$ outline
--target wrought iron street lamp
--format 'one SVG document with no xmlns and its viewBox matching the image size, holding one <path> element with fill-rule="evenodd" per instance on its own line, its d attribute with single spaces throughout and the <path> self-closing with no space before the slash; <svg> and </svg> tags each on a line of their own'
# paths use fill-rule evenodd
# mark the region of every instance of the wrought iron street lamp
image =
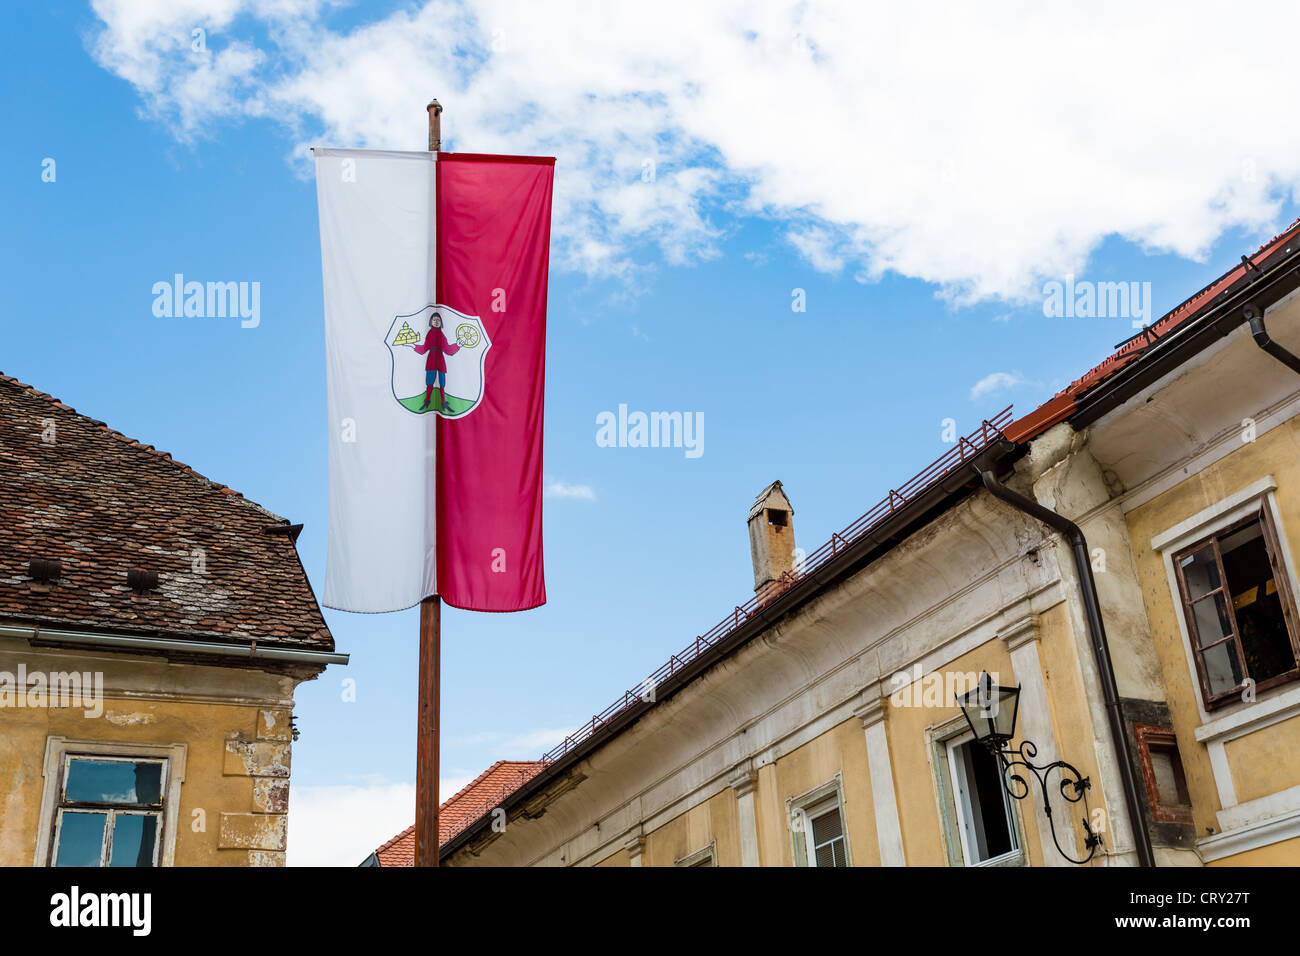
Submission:
<svg viewBox="0 0 1300 956">
<path fill-rule="evenodd" d="M 1024 800 L 1032 789 L 1020 768 L 1030 770 L 1038 781 L 1043 795 L 1042 804 L 1058 852 L 1072 863 L 1083 864 L 1091 861 L 1102 841 L 1100 835 L 1091 829 L 1086 794 L 1090 787 L 1090 778 L 1082 776 L 1074 766 L 1061 759 L 1045 765 L 1034 764 L 1037 748 L 1030 740 L 1023 740 L 1018 747 L 1012 748 L 1009 743 L 1015 734 L 1020 688 L 994 685 L 989 673 L 983 672 L 975 689 L 964 695 L 957 695 L 957 702 L 976 739 L 998 757 L 1002 770 L 1002 782 L 1007 793 L 1016 800 Z M 1085 815 L 1082 819 L 1087 855 L 1077 860 L 1063 849 L 1056 833 L 1048 783 L 1049 776 L 1054 770 L 1060 774 L 1059 793 L 1070 803 L 1084 802 Z"/>
</svg>

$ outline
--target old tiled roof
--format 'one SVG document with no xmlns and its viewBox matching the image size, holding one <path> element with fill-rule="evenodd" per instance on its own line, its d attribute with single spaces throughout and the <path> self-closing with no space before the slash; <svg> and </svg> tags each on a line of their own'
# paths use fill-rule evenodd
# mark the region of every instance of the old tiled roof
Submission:
<svg viewBox="0 0 1300 956">
<path fill-rule="evenodd" d="M 1008 439 L 1018 442 L 1026 441 L 1073 415 L 1082 396 L 1136 360 L 1154 343 L 1210 309 L 1224 296 L 1235 290 L 1251 269 L 1257 266 L 1300 235 L 1300 218 L 1284 231 L 1263 245 L 1252 255 L 1242 257 L 1244 261 L 1186 300 L 1155 322 L 1149 329 L 1119 346 L 1113 353 L 1038 408 L 1009 425 L 1004 431 Z"/>
<path fill-rule="evenodd" d="M 332 651 L 333 642 L 300 561 L 288 522 L 148 445 L 134 441 L 16 379 L 0 374 L 0 619 L 57 628 L 221 642 L 232 641 Z M 37 586 L 28 572 L 31 559 L 60 559 L 63 575 L 48 587 Z M 158 588 L 137 596 L 127 584 L 127 573 L 134 568 L 158 572 Z"/>
<path fill-rule="evenodd" d="M 441 805 L 439 813 L 439 827 L 440 845 L 445 844 L 468 823 L 477 818 L 540 771 L 546 765 L 541 761 L 498 761 L 473 781 Z M 375 853 L 381 867 L 414 866 L 415 840 L 414 826 L 411 826 L 378 848 Z"/>
</svg>

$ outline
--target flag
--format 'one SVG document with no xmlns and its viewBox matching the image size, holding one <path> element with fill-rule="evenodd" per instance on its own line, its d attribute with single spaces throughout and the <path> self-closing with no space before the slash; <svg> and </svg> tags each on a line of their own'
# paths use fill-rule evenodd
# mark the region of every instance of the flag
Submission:
<svg viewBox="0 0 1300 956">
<path fill-rule="evenodd" d="M 331 608 L 369 612 L 400 610 L 436 593 L 454 607 L 488 611 L 524 610 L 545 603 L 541 521 L 543 400 L 546 307 L 553 158 L 319 148 L 315 150 L 324 288 L 329 423 L 330 523 L 324 603 Z"/>
</svg>

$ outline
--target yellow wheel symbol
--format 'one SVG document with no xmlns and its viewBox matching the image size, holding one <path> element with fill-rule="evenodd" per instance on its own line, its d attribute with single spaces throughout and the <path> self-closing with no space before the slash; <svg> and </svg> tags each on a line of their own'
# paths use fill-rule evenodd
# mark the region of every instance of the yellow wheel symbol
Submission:
<svg viewBox="0 0 1300 956">
<path fill-rule="evenodd" d="M 468 348 L 472 348 L 478 344 L 480 338 L 480 334 L 477 328 L 470 324 L 460 324 L 456 330 L 456 340 L 459 345 Z"/>
</svg>

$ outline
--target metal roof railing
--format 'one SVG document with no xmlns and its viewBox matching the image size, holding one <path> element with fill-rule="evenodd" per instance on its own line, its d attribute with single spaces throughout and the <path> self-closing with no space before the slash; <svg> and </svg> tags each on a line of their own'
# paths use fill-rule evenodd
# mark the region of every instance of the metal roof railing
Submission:
<svg viewBox="0 0 1300 956">
<path fill-rule="evenodd" d="M 887 497 L 806 557 L 799 568 L 785 572 L 772 588 L 738 606 L 724 618 L 646 678 L 637 689 L 628 691 L 542 756 L 541 763 L 548 765 L 564 757 L 625 711 L 640 703 L 657 699 L 656 691 L 666 682 L 724 640 L 762 606 L 769 604 L 802 578 L 815 571 L 914 499 L 954 472 L 990 444 L 1004 437 L 1003 430 L 1011 421 L 1012 406 L 1008 406 L 969 435 L 958 440 L 954 447 L 899 487 L 890 491 Z M 503 784 L 499 790 L 481 799 L 477 810 L 470 815 L 443 840 L 444 844 L 474 824 L 544 767 L 527 772 L 520 771 L 518 782 Z"/>
</svg>

